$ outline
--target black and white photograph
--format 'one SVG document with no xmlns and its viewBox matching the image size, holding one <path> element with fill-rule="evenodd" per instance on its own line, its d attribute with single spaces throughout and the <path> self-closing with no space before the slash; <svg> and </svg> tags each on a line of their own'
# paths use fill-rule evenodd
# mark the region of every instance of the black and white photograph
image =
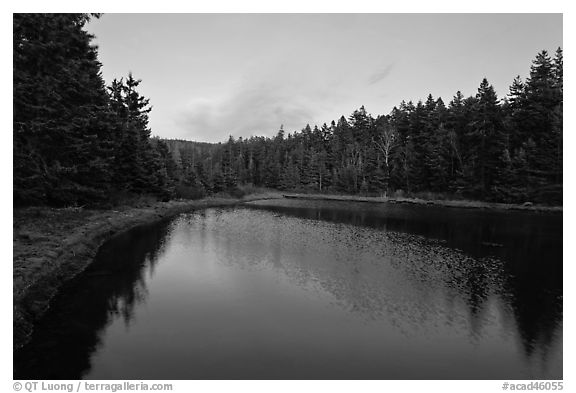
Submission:
<svg viewBox="0 0 576 393">
<path fill-rule="evenodd" d="M 30 391 L 66 390 L 55 381 L 137 381 L 136 390 L 146 390 L 145 381 L 157 381 L 157 390 L 183 391 L 159 382 L 230 380 L 301 381 L 494 381 L 493 390 L 571 390 L 564 385 L 563 148 L 563 13 L 522 13 L 510 13 L 13 13 L 12 181 L 13 293 L 13 388 Z M 91 391 L 79 382 L 72 391 Z M 43 390 L 27 381 L 42 381 Z"/>
</svg>

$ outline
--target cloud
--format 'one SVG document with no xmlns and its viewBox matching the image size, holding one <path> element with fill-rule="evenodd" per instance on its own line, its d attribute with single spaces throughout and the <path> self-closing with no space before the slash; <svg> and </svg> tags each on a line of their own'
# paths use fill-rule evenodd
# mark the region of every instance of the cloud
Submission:
<svg viewBox="0 0 576 393">
<path fill-rule="evenodd" d="M 185 131 L 187 139 L 213 142 L 224 141 L 231 135 L 236 138 L 241 136 L 245 138 L 254 135 L 262 135 L 271 136 L 276 134 L 280 126 L 284 124 L 284 131 L 289 132 L 301 129 L 315 117 L 314 106 L 294 85 L 282 84 L 276 81 L 247 81 L 243 85 L 221 96 L 194 100 L 188 103 L 187 107 L 181 111 L 176 121 L 179 127 Z"/>
<path fill-rule="evenodd" d="M 259 62 L 252 68 L 246 70 L 240 82 L 228 81 L 228 88 L 224 90 L 198 92 L 194 98 L 178 111 L 175 120 L 179 135 L 184 139 L 211 142 L 226 141 L 231 134 L 234 138 L 256 136 L 274 136 L 282 124 L 286 133 L 300 131 L 307 123 L 312 126 L 335 120 L 350 113 L 361 105 L 388 97 L 380 92 L 367 91 L 365 86 L 357 80 L 367 80 L 371 86 L 387 78 L 393 67 L 392 63 L 371 74 L 368 67 L 362 69 L 357 76 L 349 69 L 350 63 L 317 62 L 300 64 L 303 59 L 292 59 L 288 61 L 277 61 Z M 330 68 L 326 68 L 326 64 L 331 64 Z"/>
<path fill-rule="evenodd" d="M 390 73 L 392 69 L 394 64 L 392 63 L 388 64 L 385 68 L 374 73 L 368 78 L 368 84 L 371 85 L 379 82 L 386 78 Z"/>
</svg>

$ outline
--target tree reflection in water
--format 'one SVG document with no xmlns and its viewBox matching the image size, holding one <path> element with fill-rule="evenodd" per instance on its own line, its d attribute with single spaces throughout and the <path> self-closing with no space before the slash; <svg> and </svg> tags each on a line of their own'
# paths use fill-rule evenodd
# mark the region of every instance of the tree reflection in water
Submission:
<svg viewBox="0 0 576 393">
<path fill-rule="evenodd" d="M 51 304 L 51 309 L 47 314 L 36 326 L 31 342 L 14 355 L 14 379 L 80 379 L 86 370 L 90 370 L 90 356 L 100 344 L 100 332 L 115 316 L 120 316 L 128 327 L 131 322 L 135 306 L 146 301 L 147 294 L 146 275 L 152 276 L 158 257 L 162 254 L 170 227 L 170 223 L 165 221 L 155 225 L 143 225 L 116 236 L 101 247 L 96 256 L 94 261 L 85 271 L 65 285 Z"/>
<path fill-rule="evenodd" d="M 138 228 L 114 239 L 104 246 L 89 269 L 67 285 L 53 303 L 53 308 L 38 325 L 31 343 L 16 354 L 14 378 L 19 379 L 79 379 L 91 369 L 90 363 L 104 329 L 120 317 L 129 328 L 139 304 L 146 302 L 148 283 L 167 248 L 180 247 L 184 249 L 193 242 L 206 258 L 215 258 L 220 266 L 251 271 L 271 270 L 288 278 L 293 285 L 311 292 L 327 294 L 339 308 L 370 321 L 385 321 L 409 341 L 437 334 L 468 334 L 467 342 L 483 343 L 498 325 L 513 338 L 518 339 L 528 365 L 549 363 L 550 351 L 562 336 L 562 233 L 561 216 L 460 210 L 427 207 L 292 201 L 272 201 L 234 210 L 209 209 L 156 225 Z"/>
</svg>

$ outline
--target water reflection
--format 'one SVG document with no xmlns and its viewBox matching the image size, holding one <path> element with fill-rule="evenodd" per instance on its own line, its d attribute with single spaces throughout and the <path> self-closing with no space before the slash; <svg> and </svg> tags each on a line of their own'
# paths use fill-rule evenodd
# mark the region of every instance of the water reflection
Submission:
<svg viewBox="0 0 576 393">
<path fill-rule="evenodd" d="M 15 356 L 15 378 L 81 378 L 183 379 L 208 378 L 253 379 L 265 378 L 472 379 L 562 378 L 562 298 L 561 217 L 554 216 L 393 207 L 387 209 L 361 204 L 304 203 L 297 201 L 252 204 L 250 209 L 210 209 L 183 216 L 172 222 L 131 232 L 103 247 L 94 265 L 62 292 L 48 316 L 41 322 L 31 344 Z"/>
<path fill-rule="evenodd" d="M 52 303 L 50 312 L 36 326 L 32 342 L 14 355 L 14 379 L 80 379 L 86 371 L 90 369 L 90 356 L 100 344 L 100 333 L 113 319 L 121 319 L 128 329 L 133 318 L 135 306 L 146 302 L 147 291 L 146 282 L 153 277 L 156 264 L 164 248 L 169 226 L 166 221 L 156 225 L 147 225 L 135 228 L 128 232 L 118 235 L 101 247 L 92 264 L 80 275 L 67 284 Z"/>
<path fill-rule="evenodd" d="M 562 324 L 562 214 L 456 209 L 430 206 L 388 205 L 365 203 L 348 203 L 323 201 L 275 200 L 252 202 L 252 207 L 301 218 L 318 219 L 340 223 L 347 223 L 390 231 L 397 231 L 420 235 L 428 239 L 434 239 L 451 249 L 462 250 L 469 256 L 485 260 L 483 264 L 470 265 L 466 280 L 468 289 L 464 292 L 468 294 L 471 318 L 481 310 L 481 300 L 487 298 L 487 289 L 497 283 L 506 290 L 501 295 L 506 297 L 522 338 L 521 342 L 526 355 L 531 355 L 536 345 L 548 348 L 557 337 L 556 329 Z M 460 266 L 452 268 L 450 259 L 443 258 L 433 269 L 443 277 L 449 277 L 447 270 L 462 271 Z M 487 269 L 498 269 L 497 274 L 488 274 Z M 464 258 L 456 260 L 464 263 Z M 488 258 L 494 258 L 490 264 Z M 469 258 L 466 263 L 474 260 Z"/>
</svg>

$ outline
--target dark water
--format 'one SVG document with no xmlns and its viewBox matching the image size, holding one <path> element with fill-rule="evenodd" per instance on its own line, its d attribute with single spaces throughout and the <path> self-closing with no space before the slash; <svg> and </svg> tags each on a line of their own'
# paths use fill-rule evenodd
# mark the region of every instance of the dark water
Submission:
<svg viewBox="0 0 576 393">
<path fill-rule="evenodd" d="M 106 243 L 87 272 L 68 284 L 54 301 L 51 312 L 39 323 L 31 343 L 14 355 L 15 379 L 498 379 L 562 379 L 562 215 L 500 212 L 412 206 L 282 200 L 252 203 L 244 207 L 198 211 L 158 225 L 138 228 Z"/>
</svg>

